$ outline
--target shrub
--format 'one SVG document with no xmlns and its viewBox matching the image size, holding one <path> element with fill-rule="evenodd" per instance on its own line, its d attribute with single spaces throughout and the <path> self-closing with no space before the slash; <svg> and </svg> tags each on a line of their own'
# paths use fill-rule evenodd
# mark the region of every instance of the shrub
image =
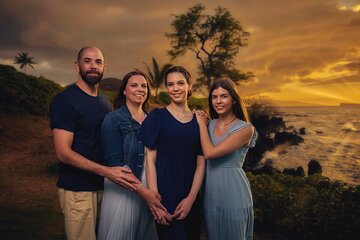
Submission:
<svg viewBox="0 0 360 240">
<path fill-rule="evenodd" d="M 108 97 L 111 103 L 113 103 L 115 99 L 116 98 L 118 93 L 117 91 L 109 90 L 100 90 L 102 91 L 98 91 L 100 92 Z"/>
<path fill-rule="evenodd" d="M 208 108 L 208 102 L 207 98 L 200 98 L 190 97 L 189 101 L 188 102 L 190 109 L 198 109 L 207 110 Z"/>
<path fill-rule="evenodd" d="M 171 100 L 170 96 L 165 92 L 163 91 L 162 90 L 159 94 L 159 99 L 162 103 L 166 104 L 170 104 Z"/>
<path fill-rule="evenodd" d="M 22 114 L 45 115 L 49 113 L 49 108 L 52 98 L 59 92 L 63 90 L 63 89 L 60 85 L 41 76 L 37 77 L 18 72 L 14 67 L 5 65 L 0 65 L 0 111 L 10 114 Z"/>
<path fill-rule="evenodd" d="M 263 115 L 269 115 L 267 116 L 275 115 L 273 114 L 277 111 L 275 107 L 271 104 L 271 100 L 270 99 L 266 97 L 261 96 L 259 97 L 254 97 L 246 99 L 244 99 L 244 101 L 247 107 L 248 114 L 251 116 L 255 117 Z"/>
<path fill-rule="evenodd" d="M 266 175 L 256 175 L 248 174 L 253 194 L 256 232 L 266 232 L 271 231 L 280 233 L 287 239 L 292 239 L 296 237 L 300 239 L 346 239 L 351 238 L 360 234 L 360 186 L 350 186 L 341 182 L 333 181 L 319 175 L 314 175 L 307 178 L 276 173 L 272 176 Z"/>
</svg>

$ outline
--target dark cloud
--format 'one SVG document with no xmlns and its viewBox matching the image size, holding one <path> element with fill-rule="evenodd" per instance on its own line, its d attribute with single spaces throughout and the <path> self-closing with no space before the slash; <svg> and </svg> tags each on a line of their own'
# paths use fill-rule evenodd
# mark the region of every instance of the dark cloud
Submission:
<svg viewBox="0 0 360 240">
<path fill-rule="evenodd" d="M 360 17 L 358 17 L 351 19 L 350 22 L 351 27 L 354 27 L 359 28 L 360 26 Z"/>
<path fill-rule="evenodd" d="M 350 70 L 356 70 L 360 71 L 360 61 L 358 62 L 352 62 L 348 64 L 347 64 L 344 66 Z"/>
<path fill-rule="evenodd" d="M 143 62 L 151 63 L 151 57 L 155 57 L 160 63 L 170 62 L 166 52 L 169 48 L 169 40 L 163 35 L 171 30 L 172 14 L 181 14 L 196 3 L 190 0 L 176 1 L 165 1 L 155 0 L 151 1 L 109 0 L 104 1 L 78 0 L 54 0 L 50 1 L 36 0 L 13 0 L 0 2 L 0 61 L 5 62 L 11 60 L 19 51 L 27 51 L 39 63 L 31 74 L 42 75 L 65 85 L 77 79 L 77 74 L 74 70 L 73 65 L 78 49 L 84 46 L 97 46 L 103 50 L 108 65 L 106 77 L 120 77 L 134 68 L 144 69 Z M 236 60 L 237 67 L 245 72 L 253 71 L 258 79 L 251 84 L 241 86 L 242 93 L 251 94 L 266 92 L 279 92 L 294 76 L 298 76 L 304 84 L 308 85 L 341 83 L 341 79 L 330 80 L 303 79 L 308 75 L 340 61 L 348 61 L 352 63 L 337 67 L 337 71 L 344 69 L 355 71 L 359 68 L 360 26 L 359 12 L 339 11 L 341 1 L 333 0 L 277 0 L 273 1 L 261 0 L 256 1 L 246 0 L 225 0 L 220 2 L 209 0 L 203 2 L 210 14 L 220 5 L 229 9 L 231 13 L 251 35 L 249 39 L 249 46 L 241 50 Z M 183 64 L 191 71 L 196 79 L 197 61 L 190 53 L 184 57 L 176 60 L 175 64 Z M 359 76 L 346 77 L 345 82 L 355 82 Z"/>
</svg>

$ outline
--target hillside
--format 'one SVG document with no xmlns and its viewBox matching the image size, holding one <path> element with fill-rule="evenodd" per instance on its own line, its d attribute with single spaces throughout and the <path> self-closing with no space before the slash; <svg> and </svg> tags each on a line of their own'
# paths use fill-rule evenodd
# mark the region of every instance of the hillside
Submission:
<svg viewBox="0 0 360 240">
<path fill-rule="evenodd" d="M 121 82 L 121 80 L 116 78 L 106 78 L 102 79 L 99 85 L 99 90 L 102 91 L 116 91 L 120 88 Z"/>
<path fill-rule="evenodd" d="M 63 89 L 60 85 L 43 77 L 37 77 L 25 74 L 16 70 L 14 67 L 6 65 L 0 65 L 0 112 L 4 112 L 10 114 L 23 114 L 44 115 L 48 114 L 50 102 L 54 95 L 55 95 Z"/>
<path fill-rule="evenodd" d="M 64 236 L 62 216 L 58 202 L 57 191 L 55 184 L 57 177 L 48 170 L 56 163 L 51 131 L 49 127 L 49 121 L 48 117 L 27 115 L 16 116 L 0 113 L 0 187 L 2 191 L 0 195 L 0 233 L 1 239 L 20 239 L 24 240 L 41 239 L 51 239 L 56 240 L 65 239 Z"/>
</svg>

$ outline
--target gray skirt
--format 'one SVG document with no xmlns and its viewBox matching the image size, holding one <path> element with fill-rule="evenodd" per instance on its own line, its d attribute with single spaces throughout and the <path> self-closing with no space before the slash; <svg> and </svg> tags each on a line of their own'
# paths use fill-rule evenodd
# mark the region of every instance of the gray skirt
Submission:
<svg viewBox="0 0 360 240">
<path fill-rule="evenodd" d="M 128 190 L 116 184 L 105 178 L 104 183 L 104 192 L 102 202 L 98 233 L 98 240 L 156 240 L 157 238 L 156 228 L 154 219 L 144 200 L 136 193 Z M 144 177 L 143 175 L 142 183 L 146 186 Z"/>
</svg>

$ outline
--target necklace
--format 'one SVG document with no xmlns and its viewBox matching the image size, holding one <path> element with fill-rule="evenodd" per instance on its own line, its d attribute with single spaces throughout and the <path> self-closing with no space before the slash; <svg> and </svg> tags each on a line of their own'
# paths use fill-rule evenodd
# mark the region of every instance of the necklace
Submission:
<svg viewBox="0 0 360 240">
<path fill-rule="evenodd" d="M 221 124 L 219 123 L 220 126 L 226 126 L 232 123 L 236 118 L 236 116 L 234 116 L 234 118 L 228 122 L 224 124 Z"/>
<path fill-rule="evenodd" d="M 186 109 L 181 112 L 183 113 L 180 113 L 171 108 L 171 111 L 176 117 L 177 118 L 180 120 L 181 120 L 185 117 L 187 112 L 188 112 Z"/>
<path fill-rule="evenodd" d="M 141 112 L 141 114 L 131 114 L 132 118 L 141 125 L 143 121 L 144 121 L 146 117 L 146 113 L 145 112 Z"/>
</svg>

